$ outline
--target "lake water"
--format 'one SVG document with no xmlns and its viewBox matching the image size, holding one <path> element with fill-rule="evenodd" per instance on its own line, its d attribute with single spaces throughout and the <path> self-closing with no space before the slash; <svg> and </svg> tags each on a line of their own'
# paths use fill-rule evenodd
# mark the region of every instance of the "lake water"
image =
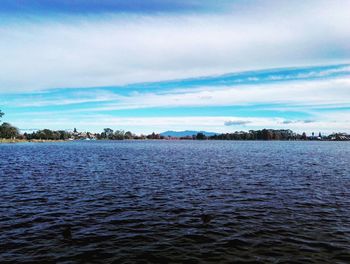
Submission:
<svg viewBox="0 0 350 264">
<path fill-rule="evenodd" d="M 276 142 L 200 141 L 142 141 L 92 142 L 5 144 L 0 145 L 0 263 L 36 262 L 49 263 L 173 263 L 231 263 L 350 263 L 350 142 Z"/>
</svg>

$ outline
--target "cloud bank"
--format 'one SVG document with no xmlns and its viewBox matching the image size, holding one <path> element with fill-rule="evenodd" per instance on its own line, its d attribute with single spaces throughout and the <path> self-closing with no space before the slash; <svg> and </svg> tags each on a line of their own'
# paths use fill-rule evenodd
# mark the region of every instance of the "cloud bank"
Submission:
<svg viewBox="0 0 350 264">
<path fill-rule="evenodd" d="M 143 13 L 94 15 L 90 16 L 80 14 L 60 16 L 56 18 L 30 16 L 6 21 L 0 25 L 0 56 L 2 60 L 0 67 L 0 92 L 27 91 L 67 87 L 92 87 L 174 79 L 219 74 L 247 69 L 253 69 L 340 62 L 350 61 L 350 29 L 347 25 L 350 1 L 336 1 L 280 2 L 270 1 L 257 6 L 240 3 L 227 8 L 226 12 L 153 14 Z"/>
</svg>

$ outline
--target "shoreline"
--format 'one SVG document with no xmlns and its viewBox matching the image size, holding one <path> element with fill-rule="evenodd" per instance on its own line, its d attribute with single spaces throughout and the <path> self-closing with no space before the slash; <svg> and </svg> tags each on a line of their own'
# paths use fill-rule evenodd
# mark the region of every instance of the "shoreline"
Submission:
<svg viewBox="0 0 350 264">
<path fill-rule="evenodd" d="M 64 142 L 68 142 L 68 140 L 36 140 L 38 139 L 33 140 L 17 139 L 0 139 L 0 144 L 7 144 L 24 143 L 51 143 Z"/>
<path fill-rule="evenodd" d="M 108 141 L 114 142 L 129 141 L 230 141 L 236 141 L 240 142 L 245 141 L 254 142 L 252 141 L 259 142 L 272 142 L 276 141 L 285 142 L 318 142 L 345 142 L 350 140 L 296 140 L 243 140 L 208 140 L 204 140 L 182 139 L 134 139 L 114 140 L 110 140 L 102 139 L 100 140 L 92 140 L 95 141 L 99 141 L 103 142 Z M 61 143 L 66 142 L 64 143 L 71 142 L 85 142 L 88 140 L 60 140 L 34 139 L 30 140 L 22 139 L 0 139 L 0 144 L 7 144 L 28 143 Z"/>
</svg>

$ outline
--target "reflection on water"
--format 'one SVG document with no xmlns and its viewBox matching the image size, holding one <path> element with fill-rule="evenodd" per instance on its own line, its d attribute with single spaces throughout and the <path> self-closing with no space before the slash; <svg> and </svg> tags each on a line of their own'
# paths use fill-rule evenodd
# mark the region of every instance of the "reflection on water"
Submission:
<svg viewBox="0 0 350 264">
<path fill-rule="evenodd" d="M 197 263 L 209 262 L 300 263 L 349 263 L 350 256 L 350 144 L 343 142 L 214 142 L 183 141 L 179 142 L 153 141 L 125 142 L 94 142 L 0 145 L 0 263 L 35 262 L 158 263 L 176 262 Z"/>
</svg>

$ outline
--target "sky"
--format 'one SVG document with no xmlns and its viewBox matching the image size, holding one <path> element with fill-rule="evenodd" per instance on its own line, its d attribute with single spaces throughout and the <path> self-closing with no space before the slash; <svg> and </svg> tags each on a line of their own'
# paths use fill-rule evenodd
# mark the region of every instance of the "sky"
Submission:
<svg viewBox="0 0 350 264">
<path fill-rule="evenodd" d="M 24 131 L 48 128 L 100 132 L 104 128 L 130 130 L 136 133 L 162 132 L 168 130 L 204 130 L 212 132 L 229 132 L 262 128 L 291 129 L 297 132 L 317 133 L 350 132 L 350 34 L 349 19 L 350 1 L 298 0 L 294 1 L 230 0 L 74 0 L 2 0 L 0 6 L 0 109 L 6 114 L 1 120 L 11 123 Z"/>
</svg>

